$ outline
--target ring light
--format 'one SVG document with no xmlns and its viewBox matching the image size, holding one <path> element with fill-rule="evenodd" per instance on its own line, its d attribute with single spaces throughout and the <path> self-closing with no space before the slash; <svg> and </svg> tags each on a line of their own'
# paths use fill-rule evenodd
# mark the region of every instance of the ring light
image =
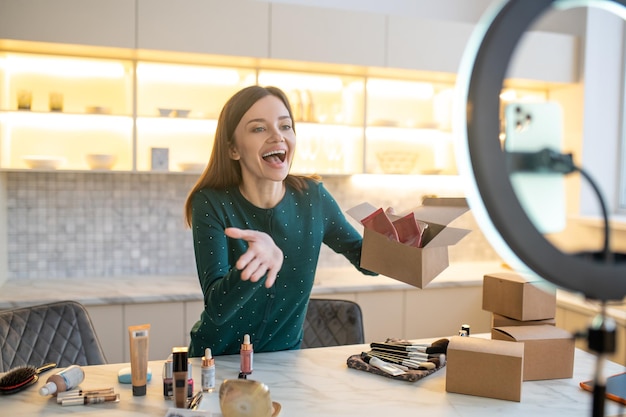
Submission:
<svg viewBox="0 0 626 417">
<path fill-rule="evenodd" d="M 586 259 L 562 252 L 552 245 L 536 228 L 519 202 L 512 185 L 506 163 L 506 159 L 499 140 L 500 126 L 499 115 L 500 101 L 499 97 L 510 59 L 519 40 L 531 23 L 550 7 L 565 8 L 584 6 L 593 6 L 602 8 L 622 16 L 626 15 L 626 0 L 584 1 L 538 0 L 511 0 L 496 5 L 487 11 L 476 28 L 465 51 L 459 72 L 457 109 L 455 130 L 459 140 L 457 156 L 461 177 L 466 180 L 467 199 L 479 225 L 487 238 L 502 257 L 516 270 L 523 272 L 529 271 L 563 288 L 582 293 L 589 298 L 603 301 L 620 300 L 626 296 L 626 265 L 618 263 L 605 263 L 600 260 Z"/>
</svg>

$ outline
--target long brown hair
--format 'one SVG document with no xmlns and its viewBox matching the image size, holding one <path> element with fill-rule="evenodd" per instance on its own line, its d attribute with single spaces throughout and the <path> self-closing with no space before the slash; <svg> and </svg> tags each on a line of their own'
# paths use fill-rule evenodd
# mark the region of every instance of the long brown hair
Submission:
<svg viewBox="0 0 626 417">
<path fill-rule="evenodd" d="M 287 109 L 292 121 L 292 127 L 295 134 L 295 123 L 289 101 L 284 92 L 278 88 L 272 86 L 264 87 L 255 85 L 244 88 L 233 95 L 225 104 L 219 116 L 215 134 L 214 143 L 208 164 L 204 171 L 190 191 L 185 204 L 185 224 L 191 228 L 192 208 L 192 196 L 199 190 L 205 188 L 223 189 L 240 185 L 242 181 L 240 162 L 230 158 L 229 152 L 234 142 L 234 133 L 237 126 L 244 115 L 259 99 L 271 95 L 280 99 Z M 307 188 L 307 178 L 319 181 L 320 177 L 316 175 L 306 176 L 299 176 L 289 174 L 285 180 L 287 184 L 300 191 Z"/>
</svg>

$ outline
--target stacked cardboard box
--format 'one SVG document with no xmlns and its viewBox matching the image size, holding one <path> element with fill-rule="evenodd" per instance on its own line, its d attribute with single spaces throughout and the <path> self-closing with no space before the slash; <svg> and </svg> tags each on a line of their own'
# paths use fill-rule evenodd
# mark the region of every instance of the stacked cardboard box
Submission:
<svg viewBox="0 0 626 417">
<path fill-rule="evenodd" d="M 574 342 L 572 335 L 568 332 L 555 326 L 556 300 L 555 290 L 545 285 L 540 281 L 515 273 L 499 273 L 485 275 L 483 289 L 483 309 L 493 313 L 493 324 L 491 339 L 484 339 L 456 336 L 451 339 L 447 353 L 446 390 L 452 392 L 521 402 L 522 381 L 563 378 L 571 378 L 573 374 Z"/>
<path fill-rule="evenodd" d="M 553 324 L 556 311 L 556 293 L 555 289 L 542 281 L 520 274 L 504 272 L 484 275 L 482 308 L 494 314 L 493 321 L 503 321 L 503 317 L 507 320 L 506 326 L 523 326 L 537 324 Z"/>
<path fill-rule="evenodd" d="M 524 350 L 523 345 L 516 342 L 493 340 L 471 337 L 453 336 L 450 340 L 447 349 L 446 380 L 446 391 L 456 393 L 521 402 L 523 374 Z"/>
<path fill-rule="evenodd" d="M 492 313 L 492 321 L 491 328 L 497 327 L 516 326 L 522 326 L 545 325 L 550 325 L 555 326 L 556 322 L 555 318 L 544 319 L 538 320 L 526 320 L 524 321 L 510 318 L 496 313 Z"/>
<path fill-rule="evenodd" d="M 492 329 L 492 339 L 505 341 L 522 342 L 524 346 L 524 366 L 523 381 L 567 378 L 571 378 L 573 374 L 574 342 L 572 335 L 567 331 L 551 325 L 543 325 L 541 326 L 521 326 L 497 327 Z"/>
<path fill-rule="evenodd" d="M 493 313 L 492 339 L 524 343 L 524 364 L 523 381 L 564 378 L 570 378 L 573 374 L 574 340 L 570 333 L 555 326 L 556 302 L 556 290 L 542 281 L 520 274 L 510 273 L 485 274 L 483 285 L 483 309 Z"/>
</svg>

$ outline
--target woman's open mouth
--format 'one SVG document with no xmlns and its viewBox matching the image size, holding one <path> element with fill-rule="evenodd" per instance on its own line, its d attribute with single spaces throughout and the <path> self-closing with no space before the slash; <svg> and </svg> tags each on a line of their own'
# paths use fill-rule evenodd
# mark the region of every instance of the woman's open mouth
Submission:
<svg viewBox="0 0 626 417">
<path fill-rule="evenodd" d="M 265 161 L 276 164 L 282 163 L 285 161 L 286 157 L 286 151 L 284 150 L 273 150 L 262 155 L 262 157 Z"/>
</svg>

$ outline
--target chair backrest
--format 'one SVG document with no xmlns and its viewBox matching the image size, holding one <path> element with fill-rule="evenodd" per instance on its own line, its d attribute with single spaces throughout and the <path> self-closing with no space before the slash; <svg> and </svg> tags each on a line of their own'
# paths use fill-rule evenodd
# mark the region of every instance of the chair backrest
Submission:
<svg viewBox="0 0 626 417">
<path fill-rule="evenodd" d="M 81 303 L 70 301 L 62 301 L 53 303 L 0 311 L 0 372 L 5 372 L 17 366 L 31 365 L 38 367 L 46 363 L 54 362 L 60 367 L 65 367 L 72 364 L 83 365 L 103 364 L 107 363 L 105 356 L 88 313 Z"/>
<path fill-rule="evenodd" d="M 324 299 L 311 298 L 309 302 L 308 308 L 304 324 L 304 333 L 301 348 L 305 348 L 359 344 L 364 343 L 364 332 L 361 307 L 353 301 L 344 300 Z"/>
</svg>

